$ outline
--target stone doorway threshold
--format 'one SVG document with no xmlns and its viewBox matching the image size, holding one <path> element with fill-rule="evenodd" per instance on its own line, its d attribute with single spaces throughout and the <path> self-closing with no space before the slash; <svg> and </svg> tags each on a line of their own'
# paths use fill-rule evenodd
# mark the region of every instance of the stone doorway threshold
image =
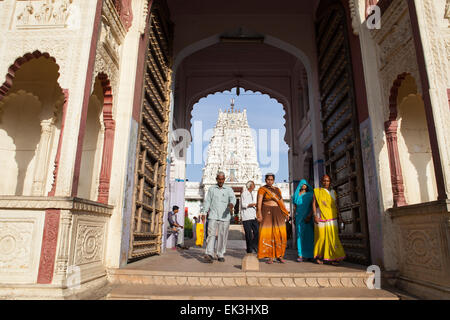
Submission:
<svg viewBox="0 0 450 320">
<path fill-rule="evenodd" d="M 286 264 L 275 263 L 270 265 L 260 261 L 260 272 L 243 272 L 241 266 L 242 260 L 246 253 L 242 230 L 240 224 L 231 228 L 224 262 L 215 261 L 211 264 L 204 263 L 202 258 L 206 248 L 195 247 L 192 239 L 185 240 L 185 245 L 190 246 L 188 250 L 176 250 L 168 249 L 160 255 L 151 257 L 129 264 L 121 269 L 108 269 L 108 278 L 113 287 L 106 299 L 168 299 L 199 300 L 220 299 L 258 300 L 271 299 L 330 299 L 334 300 L 347 299 L 369 299 L 398 300 L 399 296 L 385 290 L 371 290 L 367 288 L 366 281 L 369 276 L 364 266 L 343 262 L 340 266 L 320 265 L 310 262 L 304 262 L 300 263 L 296 261 L 296 249 L 287 249 L 285 257 Z"/>
</svg>

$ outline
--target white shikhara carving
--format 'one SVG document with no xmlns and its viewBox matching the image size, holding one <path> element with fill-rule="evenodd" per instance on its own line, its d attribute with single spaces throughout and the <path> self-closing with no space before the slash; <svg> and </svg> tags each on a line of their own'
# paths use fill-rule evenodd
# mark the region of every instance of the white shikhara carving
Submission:
<svg viewBox="0 0 450 320">
<path fill-rule="evenodd" d="M 205 166 L 202 181 L 204 185 L 216 183 L 216 175 L 218 171 L 222 171 L 226 174 L 227 182 L 244 183 L 251 180 L 258 184 L 261 180 L 261 173 L 256 155 L 256 150 L 250 128 L 248 124 L 246 110 L 242 112 L 224 112 L 220 111 L 216 126 L 208 148 L 208 157 Z"/>
</svg>

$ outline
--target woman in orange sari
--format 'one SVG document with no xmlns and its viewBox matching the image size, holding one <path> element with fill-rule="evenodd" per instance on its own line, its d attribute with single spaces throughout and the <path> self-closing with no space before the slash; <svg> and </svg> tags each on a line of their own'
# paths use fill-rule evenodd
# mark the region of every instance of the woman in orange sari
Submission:
<svg viewBox="0 0 450 320">
<path fill-rule="evenodd" d="M 285 263 L 284 256 L 287 243 L 286 220 L 289 216 L 289 213 L 284 205 L 281 192 L 279 188 L 273 186 L 275 175 L 270 173 L 265 176 L 266 185 L 258 189 L 257 208 L 257 219 L 260 223 L 258 253 L 258 259 L 268 258 L 267 259 L 266 263 L 271 264 L 276 260 L 280 263 Z"/>
</svg>

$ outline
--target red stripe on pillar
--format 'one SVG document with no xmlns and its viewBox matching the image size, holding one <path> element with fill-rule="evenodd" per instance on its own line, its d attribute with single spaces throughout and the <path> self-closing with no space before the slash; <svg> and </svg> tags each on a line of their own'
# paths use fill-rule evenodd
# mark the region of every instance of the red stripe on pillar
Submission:
<svg viewBox="0 0 450 320">
<path fill-rule="evenodd" d="M 39 270 L 37 279 L 37 283 L 42 284 L 51 284 L 53 276 L 55 261 L 59 227 L 60 215 L 60 210 L 54 209 L 50 209 L 45 211 L 45 220 L 43 238 L 42 242 L 40 259 Z"/>
</svg>

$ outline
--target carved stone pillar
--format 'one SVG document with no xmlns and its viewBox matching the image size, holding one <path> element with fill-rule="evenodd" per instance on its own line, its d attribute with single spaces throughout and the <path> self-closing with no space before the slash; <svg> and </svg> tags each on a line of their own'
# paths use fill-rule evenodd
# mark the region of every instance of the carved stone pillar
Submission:
<svg viewBox="0 0 450 320">
<path fill-rule="evenodd" d="M 100 175 L 98 193 L 98 202 L 107 204 L 109 196 L 110 178 L 112 165 L 113 149 L 114 145 L 115 123 L 112 114 L 112 102 L 111 87 L 105 89 L 105 94 L 103 110 L 104 137 L 102 158 Z"/>
<path fill-rule="evenodd" d="M 398 150 L 397 135 L 398 123 L 396 120 L 392 120 L 385 122 L 385 127 L 387 143 L 388 150 L 389 162 L 391 174 L 391 180 L 392 186 L 394 207 L 398 207 L 402 206 L 407 205 L 406 200 L 404 194 L 404 186 L 402 173 L 399 155 Z"/>
<path fill-rule="evenodd" d="M 70 248 L 70 239 L 72 224 L 72 213 L 68 210 L 61 210 L 60 229 L 58 249 L 56 260 L 55 281 L 63 283 L 66 280 L 68 269 L 69 252 Z"/>
<path fill-rule="evenodd" d="M 54 119 L 47 120 L 43 120 L 41 123 L 41 137 L 40 142 L 38 146 L 36 154 L 37 154 L 35 162 L 34 177 L 32 187 L 32 196 L 40 196 L 44 195 L 45 182 L 47 174 L 48 162 L 48 158 L 50 150 L 50 143 L 53 131 L 53 125 Z"/>
<path fill-rule="evenodd" d="M 52 187 L 48 194 L 48 196 L 55 196 L 59 165 L 60 158 L 61 154 L 62 143 L 64 131 L 66 115 L 67 113 L 67 109 L 69 96 L 69 92 L 67 89 L 63 89 L 64 98 L 64 102 L 62 110 L 61 128 L 60 131 L 57 150 L 54 162 L 53 179 Z"/>
</svg>

